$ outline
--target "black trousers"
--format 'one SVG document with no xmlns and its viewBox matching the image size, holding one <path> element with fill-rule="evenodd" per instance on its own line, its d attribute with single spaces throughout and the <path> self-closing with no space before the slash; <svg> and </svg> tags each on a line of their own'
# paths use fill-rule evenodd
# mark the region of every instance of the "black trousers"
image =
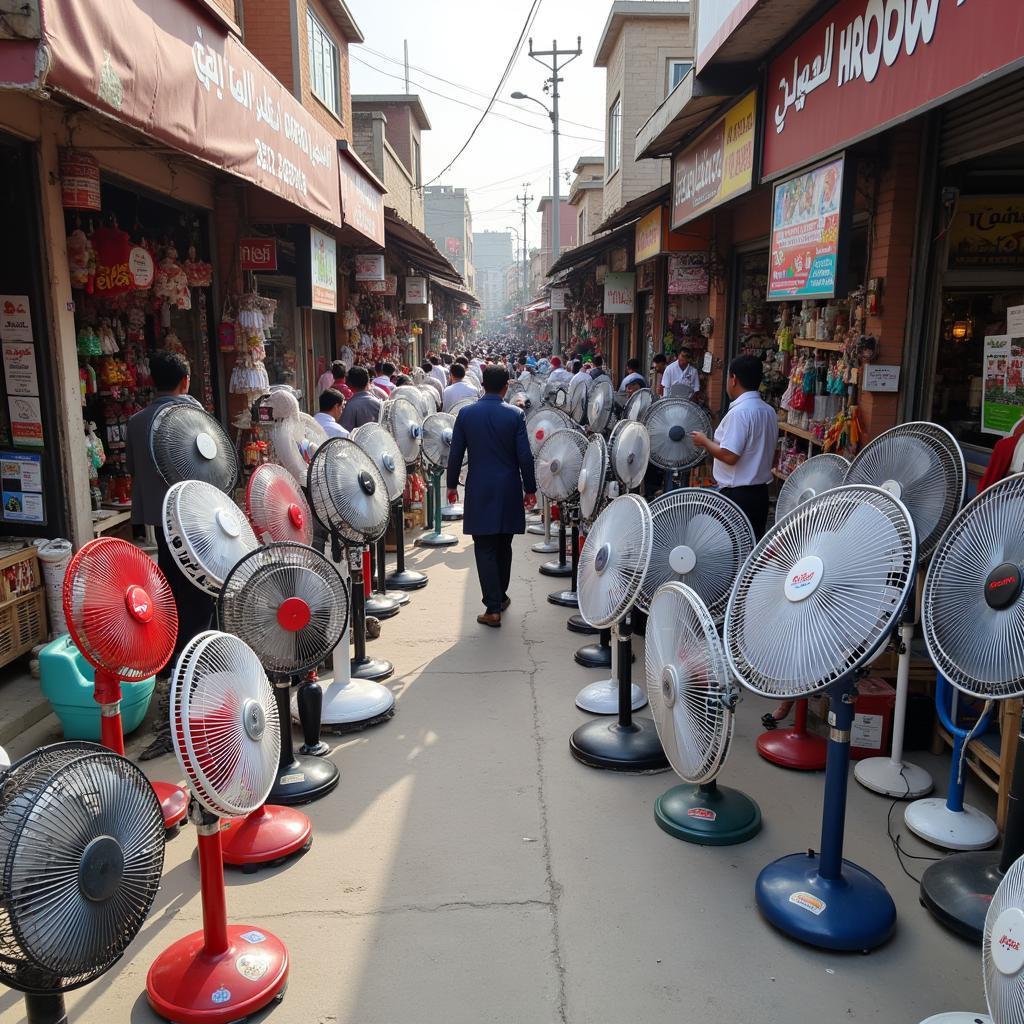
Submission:
<svg viewBox="0 0 1024 1024">
<path fill-rule="evenodd" d="M 512 534 L 496 534 L 492 535 L 473 535 L 474 552 L 482 596 L 482 601 L 488 614 L 501 612 L 501 604 L 506 597 L 510 581 L 512 558 Z"/>
<path fill-rule="evenodd" d="M 167 666 L 168 672 L 172 669 L 183 649 L 191 639 L 199 633 L 212 628 L 216 600 L 192 584 L 182 572 L 168 546 L 161 527 L 156 527 L 155 532 L 158 554 L 158 565 L 167 579 L 173 594 L 178 614 L 178 632 L 174 652 Z"/>
<path fill-rule="evenodd" d="M 767 519 L 769 507 L 769 484 L 763 484 L 735 487 L 720 487 L 720 493 L 735 502 L 746 514 L 751 524 L 756 539 L 760 540 L 766 531 Z"/>
</svg>

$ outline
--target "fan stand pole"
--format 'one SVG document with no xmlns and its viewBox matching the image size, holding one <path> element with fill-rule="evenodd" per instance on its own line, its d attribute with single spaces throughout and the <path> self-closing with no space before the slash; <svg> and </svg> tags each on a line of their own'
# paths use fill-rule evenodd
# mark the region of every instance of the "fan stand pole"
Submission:
<svg viewBox="0 0 1024 1024">
<path fill-rule="evenodd" d="M 796 709 L 794 726 L 790 729 L 767 730 L 758 737 L 756 744 L 759 755 L 771 763 L 794 770 L 819 771 L 826 767 L 827 743 L 823 738 L 809 732 L 807 728 L 808 710 L 808 700 L 802 699 L 795 702 Z"/>
<path fill-rule="evenodd" d="M 578 575 L 579 527 L 579 521 L 576 507 L 565 504 L 562 509 L 568 514 L 571 524 L 571 530 L 569 540 L 570 573 L 571 583 L 569 590 L 561 590 L 549 594 L 547 599 L 549 603 L 565 607 L 578 607 L 577 587 Z"/>
<path fill-rule="evenodd" d="M 359 548 L 349 547 L 349 562 L 351 586 L 351 601 L 352 635 L 354 647 L 354 656 L 351 661 L 351 674 L 354 678 L 376 681 L 390 677 L 394 671 L 394 665 L 387 660 L 370 658 L 366 652 L 366 610 L 364 586 L 362 553 Z"/>
<path fill-rule="evenodd" d="M 147 976 L 147 996 L 154 1011 L 165 1019 L 178 1021 L 201 1020 L 210 1024 L 225 1024 L 246 1018 L 282 995 L 289 974 L 289 954 L 281 940 L 265 930 L 249 925 L 228 925 L 219 820 L 204 809 L 197 824 L 203 915 L 203 930 L 186 936 L 166 949 L 153 963 Z"/>
<path fill-rule="evenodd" d="M 426 586 L 428 578 L 424 573 L 406 569 L 404 514 L 404 502 L 400 497 L 392 506 L 392 520 L 394 524 L 396 540 L 396 571 L 386 577 L 387 585 L 398 590 L 415 590 Z"/>
<path fill-rule="evenodd" d="M 557 577 L 567 577 L 571 575 L 572 570 L 567 558 L 567 540 L 564 507 L 560 506 L 560 510 L 558 525 L 558 538 L 557 545 L 558 557 L 557 561 L 550 561 L 540 565 L 539 572 L 543 575 Z"/>
<path fill-rule="evenodd" d="M 747 841 L 760 831 L 762 823 L 761 809 L 753 800 L 738 790 L 718 786 L 717 778 L 698 785 L 684 784 L 673 787 L 656 799 L 654 807 L 655 820 L 662 830 L 678 839 L 700 845 L 717 846 L 732 845 Z"/>
<path fill-rule="evenodd" d="M 370 543 L 363 546 L 363 572 L 365 609 L 367 614 L 381 620 L 392 618 L 400 612 L 400 602 L 382 595 L 374 594 L 373 589 L 376 578 L 375 562 L 376 544 Z"/>
<path fill-rule="evenodd" d="M 329 746 L 320 739 L 323 693 L 315 671 L 310 671 L 297 688 L 296 700 L 300 723 L 303 734 L 303 744 L 300 748 L 300 753 L 313 756 L 324 756 L 330 752 Z"/>
<path fill-rule="evenodd" d="M 290 703 L 290 679 L 286 676 L 273 678 L 275 698 L 277 705 L 281 737 L 280 755 L 277 778 L 267 798 L 268 803 L 289 806 L 306 803 L 327 795 L 337 786 L 340 774 L 336 764 L 320 756 L 296 755 L 294 751 Z"/>
<path fill-rule="evenodd" d="M 754 887 L 758 906 L 768 921 L 785 934 L 813 946 L 833 950 L 867 952 L 888 940 L 896 925 L 896 912 L 893 900 L 881 882 L 867 871 L 842 858 L 850 752 L 850 732 L 853 721 L 854 680 L 850 678 L 832 687 L 829 717 L 830 732 L 826 771 L 820 855 L 810 851 L 781 858 L 762 870 Z"/>
<path fill-rule="evenodd" d="M 415 542 L 418 546 L 441 547 L 457 544 L 457 538 L 453 535 L 442 533 L 441 506 L 441 473 L 431 470 L 430 475 L 429 495 L 431 499 L 430 504 L 430 518 L 432 527 L 431 531 L 423 534 Z"/>
<path fill-rule="evenodd" d="M 578 612 L 569 616 L 566 625 L 567 630 L 573 633 L 584 635 L 598 635 L 601 631 L 589 625 Z M 581 536 L 579 542 L 576 547 L 577 557 L 582 548 L 585 538 Z M 575 590 L 578 585 L 578 571 L 574 586 Z M 579 506 L 577 506 L 577 513 L 579 513 Z M 606 667 L 610 667 L 610 662 Z"/>
<path fill-rule="evenodd" d="M 599 642 L 595 644 L 584 645 L 575 652 L 574 657 L 575 662 L 587 668 L 612 668 L 611 629 L 600 629 L 599 634 Z"/>
<path fill-rule="evenodd" d="M 964 803 L 963 753 L 971 731 L 957 726 L 953 709 L 953 689 L 940 673 L 937 677 L 935 700 L 937 712 L 943 725 L 953 738 L 947 797 L 916 800 L 907 806 L 904 816 L 905 823 L 910 830 L 924 840 L 942 848 L 957 850 L 982 850 L 994 845 L 999 837 L 999 831 L 994 821 L 976 808 Z M 991 714 L 986 711 L 973 729 L 973 734 L 981 735 L 986 729 Z"/>
<path fill-rule="evenodd" d="M 600 719 L 591 720 L 575 730 L 570 739 L 570 750 L 575 759 L 586 766 L 624 772 L 645 773 L 666 770 L 669 766 L 660 743 L 653 720 L 645 716 L 634 717 L 632 711 L 632 630 L 628 613 L 619 623 L 617 642 L 618 715 L 616 720 Z"/>
<path fill-rule="evenodd" d="M 45 994 L 25 993 L 26 1024 L 69 1024 L 63 995 L 52 993 Z"/>
<path fill-rule="evenodd" d="M 376 571 L 375 584 L 375 592 L 380 596 L 390 601 L 395 601 L 399 607 L 409 603 L 410 599 L 407 593 L 401 592 L 389 592 L 387 582 L 386 531 L 375 544 L 375 551 L 376 555 L 375 562 Z"/>
<path fill-rule="evenodd" d="M 536 553 L 550 554 L 558 551 L 558 542 L 552 536 L 551 527 L 552 527 L 551 504 L 548 498 L 542 497 L 543 541 L 538 542 L 531 546 L 531 550 Z"/>
</svg>

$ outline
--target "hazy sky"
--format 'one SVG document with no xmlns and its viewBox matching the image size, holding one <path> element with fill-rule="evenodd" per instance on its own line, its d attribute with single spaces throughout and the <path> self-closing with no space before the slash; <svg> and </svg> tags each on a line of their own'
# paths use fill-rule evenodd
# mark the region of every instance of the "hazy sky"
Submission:
<svg viewBox="0 0 1024 1024">
<path fill-rule="evenodd" d="M 499 81 L 531 6 L 531 0 L 348 0 L 348 6 L 367 39 L 365 45 L 351 47 L 352 93 L 403 93 L 403 39 L 409 39 L 410 91 L 419 95 L 433 127 L 423 138 L 424 181 L 428 182 L 446 166 L 467 138 Z M 510 101 L 509 94 L 517 89 L 548 103 L 542 87 L 546 72 L 527 55 L 526 44 L 499 99 L 462 157 L 436 182 L 470 189 L 474 230 L 502 230 L 509 225 L 521 227 L 522 217 L 514 199 L 526 181 L 535 199 L 528 212 L 527 232 L 530 245 L 538 245 L 540 220 L 535 212 L 538 199 L 549 191 L 552 166 L 550 120 L 535 103 Z M 594 54 L 610 8 L 611 0 L 542 0 L 531 32 L 535 49 L 551 49 L 554 38 L 562 49 L 572 49 L 581 35 L 583 55 L 565 69 L 560 92 L 562 195 L 569 190 L 565 178 L 579 156 L 603 153 L 605 71 L 593 67 Z"/>
</svg>

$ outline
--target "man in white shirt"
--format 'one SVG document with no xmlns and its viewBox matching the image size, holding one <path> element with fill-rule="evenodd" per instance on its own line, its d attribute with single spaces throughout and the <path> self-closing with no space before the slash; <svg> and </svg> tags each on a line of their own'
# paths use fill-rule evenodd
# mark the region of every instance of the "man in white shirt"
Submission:
<svg viewBox="0 0 1024 1024">
<path fill-rule="evenodd" d="M 680 347 L 676 362 L 668 365 L 663 374 L 661 382 L 663 394 L 668 398 L 670 388 L 676 385 L 684 385 L 690 388 L 693 393 L 691 397 L 695 400 L 701 389 L 700 377 L 696 367 L 689 363 L 691 352 L 690 348 Z"/>
<path fill-rule="evenodd" d="M 706 449 L 714 458 L 713 473 L 721 494 L 733 500 L 746 514 L 758 539 L 764 535 L 767 520 L 772 466 L 779 434 L 777 414 L 774 408 L 762 400 L 759 393 L 763 372 L 761 360 L 752 355 L 739 355 L 730 362 L 727 391 L 732 404 L 711 439 L 701 432 L 694 431 L 691 436 L 695 444 Z"/>
<path fill-rule="evenodd" d="M 621 393 L 626 393 L 630 387 L 636 386 L 641 387 L 646 386 L 647 382 L 646 378 L 640 373 L 640 361 L 636 358 L 629 358 L 627 361 L 627 373 L 620 383 L 618 390 Z"/>
<path fill-rule="evenodd" d="M 455 404 L 467 398 L 475 400 L 479 397 L 477 389 L 470 381 L 466 380 L 466 374 L 465 367 L 459 363 L 454 363 L 451 368 L 452 383 L 444 389 L 442 411 L 449 412 Z"/>
<path fill-rule="evenodd" d="M 436 356 L 430 356 L 429 359 L 431 366 L 430 375 L 434 377 L 440 382 L 442 389 L 448 385 L 448 376 L 446 370 L 441 364 Z"/>
<path fill-rule="evenodd" d="M 319 399 L 319 412 L 313 417 L 324 429 L 328 437 L 349 437 L 349 432 L 341 426 L 339 422 L 344 404 L 344 398 L 339 391 L 329 388 L 322 392 Z"/>
<path fill-rule="evenodd" d="M 549 379 L 550 383 L 568 385 L 572 378 L 572 374 L 562 366 L 562 359 L 558 356 L 552 356 L 551 361 L 551 371 L 549 375 Z"/>
<path fill-rule="evenodd" d="M 585 382 L 587 393 L 588 393 L 593 383 L 593 379 L 590 375 L 589 371 L 585 369 L 582 361 L 578 359 L 573 362 L 573 373 L 572 380 L 581 379 Z"/>
<path fill-rule="evenodd" d="M 380 374 L 373 379 L 372 384 L 382 390 L 389 396 L 395 388 L 391 378 L 396 373 L 396 368 L 392 362 L 384 362 L 380 367 Z"/>
</svg>

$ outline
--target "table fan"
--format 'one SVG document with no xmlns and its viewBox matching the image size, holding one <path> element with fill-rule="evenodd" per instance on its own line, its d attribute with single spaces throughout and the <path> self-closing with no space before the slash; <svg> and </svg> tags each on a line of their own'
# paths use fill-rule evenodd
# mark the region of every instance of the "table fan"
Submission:
<svg viewBox="0 0 1024 1024">
<path fill-rule="evenodd" d="M 421 452 L 422 419 L 416 406 L 401 397 L 396 397 L 382 404 L 380 422 L 396 442 L 407 469 L 418 464 Z M 404 504 L 401 496 L 393 504 L 390 515 L 394 525 L 396 541 L 396 570 L 386 576 L 387 585 L 397 590 L 414 590 L 427 586 L 428 578 L 425 573 L 407 569 L 405 561 Z"/>
<path fill-rule="evenodd" d="M 962 451 L 953 436 L 941 426 L 927 422 L 912 422 L 899 425 L 871 440 L 853 460 L 845 478 L 846 484 L 869 484 L 881 487 L 902 501 L 913 518 L 918 544 L 919 560 L 924 564 L 963 502 L 966 472 Z M 926 770 L 903 760 L 904 731 L 908 697 L 912 639 L 914 635 L 915 606 L 912 600 L 907 602 L 899 632 L 897 679 L 890 755 L 867 758 L 856 763 L 854 775 L 860 784 L 877 793 L 895 798 L 911 799 L 925 795 L 933 789 L 933 780 Z"/>
<path fill-rule="evenodd" d="M 645 648 L 647 692 L 655 724 L 669 763 L 686 784 L 673 787 L 657 799 L 653 810 L 659 827 L 676 838 L 703 845 L 731 845 L 747 841 L 761 830 L 761 813 L 757 804 L 742 792 L 717 785 L 717 778 L 725 762 L 733 733 L 733 713 L 739 695 L 732 680 L 713 616 L 697 593 L 683 583 L 673 580 L 660 585 L 649 604 Z"/>
<path fill-rule="evenodd" d="M 642 420 L 648 430 L 651 445 L 650 460 L 658 467 L 668 472 L 665 490 L 670 490 L 686 482 L 681 477 L 703 462 L 707 453 L 704 449 L 695 445 L 691 436 L 693 432 L 699 431 L 710 436 L 712 427 L 711 417 L 702 406 L 687 400 L 667 398 L 652 403 Z"/>
<path fill-rule="evenodd" d="M 628 494 L 614 499 L 599 516 L 588 534 L 580 556 L 578 588 L 580 611 L 586 621 L 599 628 L 619 624 L 617 648 L 618 715 L 616 720 L 597 719 L 580 726 L 571 736 L 570 747 L 573 757 L 587 766 L 620 771 L 645 772 L 664 770 L 668 766 L 652 720 L 645 717 L 634 717 L 632 709 L 632 629 L 628 615 L 638 594 L 651 554 L 652 528 L 651 514 L 646 503 L 636 495 Z"/>
<path fill-rule="evenodd" d="M 113 538 L 99 538 L 87 543 L 72 557 L 65 574 L 62 597 L 64 614 L 72 640 L 95 671 L 94 698 L 100 706 L 102 745 L 123 756 L 124 745 L 120 707 L 122 681 L 128 684 L 146 680 L 164 667 L 174 650 L 179 622 L 173 594 L 162 572 L 151 558 L 130 542 Z M 188 803 L 186 791 L 169 783 L 153 782 L 167 829 L 173 829 L 184 819 Z"/>
<path fill-rule="evenodd" d="M 614 392 L 610 378 L 603 376 L 594 381 L 589 390 L 586 407 L 587 420 L 590 431 L 594 433 L 603 433 L 610 428 L 614 421 L 615 407 Z"/>
<path fill-rule="evenodd" d="M 598 433 L 589 437 L 578 484 L 580 517 L 584 531 L 590 527 L 604 507 L 607 501 L 607 480 L 608 468 L 607 447 L 604 437 Z M 599 633 L 599 643 L 582 647 L 574 654 L 574 660 L 585 667 L 598 668 L 610 668 L 612 663 L 611 638 L 611 629 L 596 630 L 577 613 L 567 619 L 567 629 L 571 632 L 588 635 Z"/>
<path fill-rule="evenodd" d="M 125 758 L 88 742 L 63 742 L 39 748 L 13 764 L 5 773 L 0 791 L 0 898 L 3 908 L 3 926 L 0 930 L 0 982 L 24 993 L 27 1024 L 63 1024 L 67 1022 L 63 993 L 94 981 L 116 964 L 143 926 L 159 888 L 164 858 L 164 830 L 160 808 L 145 774 Z"/>
<path fill-rule="evenodd" d="M 565 409 L 576 423 L 584 423 L 586 419 L 587 405 L 589 386 L 586 378 L 574 376 L 570 382 L 567 395 L 567 403 Z"/>
<path fill-rule="evenodd" d="M 624 415 L 626 419 L 642 422 L 647 411 L 654 402 L 654 395 L 650 388 L 641 388 L 627 399 L 624 409 Z"/>
<path fill-rule="evenodd" d="M 541 574 L 559 577 L 570 575 L 571 570 L 566 557 L 567 552 L 564 531 L 556 538 L 552 536 L 552 502 L 542 494 L 540 531 L 545 538 L 531 546 L 535 553 L 558 553 L 558 559 L 545 563 L 540 570 Z M 535 458 L 541 445 L 552 434 L 559 430 L 579 430 L 577 423 L 560 410 L 538 404 L 526 418 L 526 428 L 531 451 Z"/>
<path fill-rule="evenodd" d="M 298 480 L 305 480 L 306 468 L 317 447 L 326 441 L 327 436 L 322 426 L 310 417 L 304 419 L 295 390 L 286 386 L 277 386 L 261 399 L 260 406 L 269 411 L 271 419 L 268 432 L 271 461 L 284 467 Z"/>
<path fill-rule="evenodd" d="M 771 528 L 746 560 L 734 585 L 726 611 L 724 639 L 729 666 L 740 681 L 755 693 L 774 699 L 796 699 L 827 690 L 830 697 L 830 729 L 820 853 L 808 851 L 779 859 L 762 870 L 755 886 L 758 907 L 770 923 L 783 932 L 810 945 L 837 950 L 866 951 L 884 942 L 895 928 L 896 912 L 892 899 L 878 878 L 842 857 L 856 674 L 888 640 L 910 595 L 916 567 L 916 538 L 910 514 L 899 500 L 878 487 L 845 486 L 816 496 Z"/>
<path fill-rule="evenodd" d="M 190 819 L 196 824 L 204 928 L 173 943 L 152 963 L 147 978 L 147 997 L 154 1012 L 171 1021 L 201 1021 L 205 1024 L 226 1024 L 244 1019 L 281 996 L 288 977 L 289 959 L 286 947 L 274 934 L 250 925 L 227 925 L 220 820 L 246 816 L 262 805 L 276 778 L 281 736 L 272 689 L 256 654 L 239 638 L 215 631 L 201 632 L 187 645 L 172 674 L 170 710 L 171 733 L 177 759 L 191 789 Z"/>
<path fill-rule="evenodd" d="M 587 443 L 582 433 L 576 430 L 561 429 L 550 434 L 539 446 L 535 453 L 535 462 L 537 486 L 543 497 L 549 501 L 558 502 L 561 513 L 559 521 L 560 540 L 564 543 L 567 519 L 571 524 L 571 589 L 554 592 L 548 595 L 548 601 L 553 604 L 570 607 L 578 607 L 576 591 L 577 557 L 579 542 L 578 485 Z"/>
<path fill-rule="evenodd" d="M 313 543 L 313 520 L 310 508 L 298 480 L 284 467 L 271 463 L 266 463 L 257 467 L 251 475 L 246 492 L 246 511 L 257 537 L 264 543 L 279 541 L 289 541 L 309 545 Z"/>
<path fill-rule="evenodd" d="M 366 639 L 362 549 L 366 544 L 375 542 L 386 530 L 389 512 L 386 485 L 373 461 L 353 440 L 336 438 L 331 440 L 318 451 L 309 469 L 309 491 L 313 512 L 332 538 L 332 560 L 337 564 L 342 562 L 342 545 L 347 551 L 349 568 L 353 657 L 335 665 L 335 676 L 324 696 L 323 722 L 340 732 L 361 728 L 386 720 L 394 713 L 394 698 L 392 692 L 377 682 L 393 674 L 394 666 L 389 660 L 370 658 L 366 653 Z"/>
<path fill-rule="evenodd" d="M 222 492 L 231 492 L 238 477 L 238 463 L 235 449 L 220 423 L 195 402 L 170 402 L 159 410 L 152 422 L 150 436 L 150 449 L 156 468 L 166 484 L 171 485 L 184 480 L 204 481 Z"/>
<path fill-rule="evenodd" d="M 820 493 L 842 485 L 850 465 L 849 459 L 830 453 L 824 453 L 809 458 L 799 465 L 786 477 L 776 501 L 775 520 L 779 521 L 801 504 Z"/>
<path fill-rule="evenodd" d="M 648 466 L 650 451 L 650 439 L 647 429 L 642 423 L 626 419 L 617 423 L 610 434 L 608 445 L 608 455 L 610 467 L 615 477 L 624 491 L 629 491 L 639 487 L 643 480 Z"/>
<path fill-rule="evenodd" d="M 1024 602 L 1021 598 L 1024 559 L 1024 475 L 1015 475 L 1000 481 L 973 499 L 951 523 L 935 549 L 925 582 L 922 599 L 922 624 L 928 651 L 940 674 L 961 692 L 975 698 L 999 701 L 1024 697 Z M 981 941 L 986 910 L 1004 874 L 1024 853 L 1024 740 L 1020 738 L 1017 746 L 1002 853 L 955 853 L 930 865 L 922 876 L 921 897 L 926 907 L 947 927 L 976 943 Z"/>
<path fill-rule="evenodd" d="M 441 503 L 442 478 L 446 472 L 455 420 L 449 413 L 435 412 L 425 418 L 422 425 L 421 460 L 429 478 L 431 517 L 432 529 L 415 539 L 416 546 L 437 547 L 451 546 L 457 543 L 457 537 L 442 532 Z"/>
</svg>

